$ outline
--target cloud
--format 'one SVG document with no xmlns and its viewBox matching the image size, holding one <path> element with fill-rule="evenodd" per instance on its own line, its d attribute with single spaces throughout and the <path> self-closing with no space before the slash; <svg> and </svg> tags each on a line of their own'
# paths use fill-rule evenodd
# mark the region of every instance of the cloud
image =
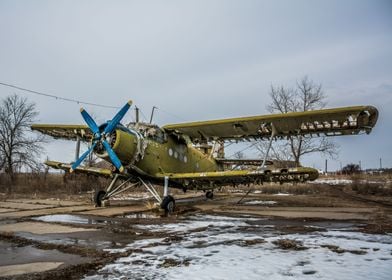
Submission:
<svg viewBox="0 0 392 280">
<path fill-rule="evenodd" d="M 386 139 L 392 136 L 385 124 L 390 123 L 391 117 L 384 104 L 390 104 L 389 88 L 392 83 L 392 39 L 389 1 L 330 1 L 326 2 L 296 1 L 235 1 L 99 1 L 89 2 L 50 1 L 26 2 L 4 1 L 0 2 L 0 33 L 2 40 L 0 47 L 0 80 L 36 90 L 91 102 L 120 106 L 131 98 L 147 117 L 153 105 L 158 106 L 156 121 L 160 124 L 260 114 L 266 113 L 265 106 L 269 101 L 270 84 L 292 86 L 305 74 L 322 85 L 329 97 L 329 106 L 342 106 L 371 103 L 380 108 L 380 129 Z M 79 113 L 79 104 L 67 103 L 18 92 L 35 101 L 40 112 L 40 122 L 59 123 L 84 123 Z M 385 141 L 375 134 L 366 138 L 359 137 L 348 151 L 369 149 L 368 158 L 374 146 L 385 147 Z M 100 122 L 109 119 L 115 114 L 115 110 L 86 106 L 87 111 L 94 113 Z M 54 148 L 50 150 L 51 158 L 66 158 Z M 12 94 L 14 90 L 0 87 L 0 97 Z M 313 157 L 309 163 L 322 163 L 323 159 Z M 355 156 L 346 153 L 341 155 L 349 160 Z"/>
</svg>

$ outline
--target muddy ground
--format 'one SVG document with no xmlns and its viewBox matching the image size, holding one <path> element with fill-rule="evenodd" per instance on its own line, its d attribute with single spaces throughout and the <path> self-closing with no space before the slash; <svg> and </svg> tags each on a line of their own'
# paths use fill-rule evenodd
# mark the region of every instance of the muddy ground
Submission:
<svg viewBox="0 0 392 280">
<path fill-rule="evenodd" d="M 152 206 L 151 200 L 143 193 L 130 193 L 118 200 L 112 200 L 109 207 L 95 208 L 86 196 L 72 197 L 68 200 L 51 199 L 11 198 L 4 197 L 0 203 L 0 277 L 6 279 L 203 279 L 253 279 L 257 278 L 282 279 L 293 279 L 315 277 L 323 279 L 373 279 L 388 279 L 392 273 L 392 199 L 357 196 L 335 186 L 327 195 L 301 195 L 252 193 L 243 198 L 245 192 L 216 193 L 213 200 L 207 200 L 202 193 L 188 193 L 177 196 L 177 207 L 175 213 L 169 216 Z"/>
</svg>

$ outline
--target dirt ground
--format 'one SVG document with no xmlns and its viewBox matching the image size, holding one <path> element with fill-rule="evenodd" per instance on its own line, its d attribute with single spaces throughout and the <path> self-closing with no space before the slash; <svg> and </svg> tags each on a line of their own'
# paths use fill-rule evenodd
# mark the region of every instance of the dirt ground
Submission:
<svg viewBox="0 0 392 280">
<path fill-rule="evenodd" d="M 121 200 L 112 200 L 109 207 L 95 208 L 86 196 L 69 197 L 67 200 L 54 198 L 46 199 L 36 199 L 22 196 L 11 198 L 3 197 L 0 203 L 0 278 L 9 279 L 79 279 L 93 275 L 106 265 L 137 252 L 142 249 L 126 245 L 143 239 L 162 238 L 168 242 L 174 242 L 184 237 L 180 234 L 168 234 L 164 231 L 150 230 L 161 226 L 182 225 L 187 218 L 197 215 L 215 215 L 219 217 L 237 218 L 244 217 L 258 217 L 258 225 L 265 223 L 284 233 L 299 233 L 310 232 L 321 225 L 337 228 L 341 225 L 355 227 L 358 232 L 387 235 L 392 233 L 392 198 L 377 199 L 370 196 L 358 196 L 348 193 L 337 187 L 328 194 L 297 195 L 252 193 L 244 198 L 245 192 L 215 193 L 214 200 L 207 200 L 202 193 L 190 192 L 176 196 L 177 207 L 174 214 L 167 216 L 160 210 L 152 207 L 151 200 L 143 194 L 132 193 L 140 199 L 131 200 L 125 197 Z M 250 241 L 243 239 L 241 244 L 250 245 L 264 240 Z M 160 266 L 179 265 L 166 259 Z M 190 231 L 203 233 L 207 228 L 200 227 Z"/>
</svg>

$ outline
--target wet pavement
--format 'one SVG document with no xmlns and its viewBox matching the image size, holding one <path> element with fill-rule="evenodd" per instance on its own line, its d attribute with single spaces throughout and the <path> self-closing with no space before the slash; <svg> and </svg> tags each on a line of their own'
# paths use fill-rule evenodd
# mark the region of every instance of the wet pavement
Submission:
<svg viewBox="0 0 392 280">
<path fill-rule="evenodd" d="M 0 202 L 0 217 L 0 276 L 15 279 L 52 279 L 58 277 L 73 279 L 316 279 L 389 279 L 392 274 L 392 234 L 366 234 L 363 229 L 384 211 L 389 215 L 391 210 L 355 203 L 348 205 L 344 200 L 333 207 L 326 205 L 304 207 L 304 205 L 287 206 L 294 198 L 286 196 L 267 197 L 259 195 L 244 201 L 242 205 L 234 204 L 232 198 L 219 197 L 213 201 L 203 200 L 199 198 L 179 201 L 177 211 L 168 217 L 158 210 L 149 210 L 143 201 L 128 201 L 128 206 L 124 200 L 107 208 L 93 208 L 87 203 L 69 201 L 65 202 L 38 200 L 23 200 Z M 9 208 L 10 203 L 19 204 L 21 208 Z M 300 217 L 293 217 L 293 213 L 297 213 Z M 316 202 L 318 197 L 309 199 Z M 273 211 L 280 215 L 271 215 Z"/>
</svg>

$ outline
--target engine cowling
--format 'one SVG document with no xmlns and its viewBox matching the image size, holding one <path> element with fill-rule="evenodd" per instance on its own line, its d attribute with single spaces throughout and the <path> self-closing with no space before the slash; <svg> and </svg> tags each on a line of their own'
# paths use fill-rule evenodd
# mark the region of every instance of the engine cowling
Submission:
<svg viewBox="0 0 392 280">
<path fill-rule="evenodd" d="M 141 152 L 142 136 L 138 132 L 131 130 L 127 130 L 117 129 L 105 137 L 110 146 L 124 165 L 133 164 L 137 159 Z M 110 161 L 108 154 L 102 145 L 97 145 L 94 151 L 98 157 Z"/>
</svg>

